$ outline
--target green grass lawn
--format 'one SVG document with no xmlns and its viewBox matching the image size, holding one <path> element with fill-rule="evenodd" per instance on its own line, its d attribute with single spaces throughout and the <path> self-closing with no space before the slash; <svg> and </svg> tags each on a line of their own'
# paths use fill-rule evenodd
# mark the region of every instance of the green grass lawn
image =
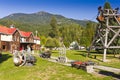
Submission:
<svg viewBox="0 0 120 80">
<path fill-rule="evenodd" d="M 92 57 L 90 58 L 83 56 L 88 53 L 84 50 L 80 51 L 68 50 L 67 51 L 66 55 L 68 59 L 76 60 L 85 61 L 89 61 L 87 60 L 92 61 L 93 61 L 100 64 L 101 65 L 108 66 L 116 68 L 120 68 L 120 59 L 116 58 L 113 58 L 115 57 L 111 54 L 108 55 L 107 53 L 107 58 L 108 62 L 102 62 L 102 60 L 103 54 L 99 54 L 95 52 L 92 52 L 90 56 Z M 52 56 L 57 56 L 58 58 L 59 54 L 58 53 L 60 52 L 56 51 L 52 51 Z M 95 60 L 94 58 L 94 54 L 95 55 L 97 56 Z"/>
<path fill-rule="evenodd" d="M 37 59 L 37 63 L 33 66 L 26 66 L 18 67 L 14 66 L 13 61 L 13 55 L 9 53 L 3 53 L 2 58 L 0 58 L 0 80 L 113 80 L 113 78 L 111 77 L 103 77 L 91 74 L 89 74 L 84 71 L 80 69 L 79 70 L 75 68 L 70 67 L 61 65 L 56 63 L 50 62 L 46 60 L 39 57 L 38 54 L 35 55 Z M 78 60 L 76 59 L 80 59 L 82 58 L 83 60 L 87 60 L 86 58 L 79 55 L 78 54 L 79 52 L 74 51 L 74 53 L 72 53 L 68 51 L 68 58 L 74 59 Z M 52 54 L 57 56 L 57 52 L 55 53 Z"/>
</svg>

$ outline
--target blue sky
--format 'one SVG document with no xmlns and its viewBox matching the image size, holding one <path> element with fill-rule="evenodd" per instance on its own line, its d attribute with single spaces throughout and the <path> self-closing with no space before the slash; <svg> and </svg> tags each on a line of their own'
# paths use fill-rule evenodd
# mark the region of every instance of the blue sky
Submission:
<svg viewBox="0 0 120 80">
<path fill-rule="evenodd" d="M 41 11 L 44 11 L 55 14 L 59 14 L 65 16 L 65 17 L 70 18 L 82 20 L 87 19 L 91 20 L 95 20 L 97 14 L 97 10 L 98 6 L 103 6 L 106 1 L 109 1 L 110 2 L 112 7 L 114 8 L 116 7 L 120 7 L 120 0 L 0 0 L 0 18 L 4 17 L 13 13 L 33 13 Z"/>
</svg>

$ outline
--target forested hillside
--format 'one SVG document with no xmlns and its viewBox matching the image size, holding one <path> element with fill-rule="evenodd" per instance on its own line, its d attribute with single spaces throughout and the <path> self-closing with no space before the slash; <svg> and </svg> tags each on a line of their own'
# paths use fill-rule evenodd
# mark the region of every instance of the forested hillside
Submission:
<svg viewBox="0 0 120 80">
<path fill-rule="evenodd" d="M 75 23 L 73 24 L 78 24 L 82 26 L 85 26 L 87 22 L 88 22 L 90 21 L 86 21 L 80 20 L 70 19 L 60 15 L 51 14 L 43 11 L 39 12 L 30 14 L 21 13 L 17 13 L 9 15 L 1 19 L 0 20 L 0 24 L 8 26 L 8 28 L 11 24 L 15 24 L 13 25 L 18 28 L 26 31 L 29 30 L 27 31 L 31 31 L 35 32 L 35 30 L 38 30 L 39 34 L 42 34 L 47 35 L 48 30 L 49 32 L 50 24 L 49 26 L 52 15 L 53 16 L 55 16 L 57 20 L 57 24 L 60 25 L 71 24 Z"/>
<path fill-rule="evenodd" d="M 75 23 L 79 24 L 83 26 L 85 26 L 88 21 L 82 20 L 78 20 L 67 18 L 61 15 L 53 14 L 46 12 L 42 11 L 40 12 L 29 14 L 21 13 L 17 13 L 9 15 L 1 19 L 4 20 L 11 20 L 24 23 L 33 24 L 49 24 L 50 21 L 52 16 L 55 16 L 57 20 L 57 23 L 60 24 L 64 24 Z"/>
<path fill-rule="evenodd" d="M 85 40 L 90 39 L 89 42 L 88 40 L 89 45 L 94 33 L 95 25 L 97 23 L 88 20 L 86 21 L 82 20 L 78 20 L 67 18 L 61 15 L 58 15 L 49 13 L 43 11 L 39 12 L 30 14 L 21 13 L 17 13 L 9 15 L 1 19 L 0 20 L 0 24 L 8 27 L 13 24 L 14 26 L 15 27 L 20 29 L 21 30 L 28 31 L 32 31 L 34 34 L 37 29 L 38 33 L 38 36 L 40 36 L 42 41 L 42 45 L 43 44 L 45 45 L 47 40 L 49 39 L 51 40 L 55 39 L 54 40 L 53 42 L 57 42 L 53 44 L 52 43 L 53 47 L 57 45 L 58 47 L 59 45 L 57 44 L 59 40 L 58 41 L 59 37 L 62 37 L 64 40 L 64 44 L 67 46 L 69 46 L 70 43 L 74 41 L 76 41 L 80 44 L 86 46 L 88 46 L 84 44 L 86 43 Z M 90 36 L 91 37 L 86 37 L 86 36 Z M 51 37 L 53 39 L 50 39 Z M 91 33 L 92 31 L 92 35 Z M 48 38 L 49 36 L 50 38 Z M 91 29 L 88 29 L 89 28 Z M 87 31 L 89 32 L 86 32 Z"/>
</svg>

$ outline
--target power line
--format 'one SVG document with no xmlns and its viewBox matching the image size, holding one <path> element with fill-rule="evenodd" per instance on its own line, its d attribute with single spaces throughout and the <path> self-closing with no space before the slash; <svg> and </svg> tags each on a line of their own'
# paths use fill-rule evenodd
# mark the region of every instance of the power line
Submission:
<svg viewBox="0 0 120 80">
<path fill-rule="evenodd" d="M 90 20 L 91 21 L 95 19 L 96 19 L 97 15 L 93 16 Z"/>
</svg>

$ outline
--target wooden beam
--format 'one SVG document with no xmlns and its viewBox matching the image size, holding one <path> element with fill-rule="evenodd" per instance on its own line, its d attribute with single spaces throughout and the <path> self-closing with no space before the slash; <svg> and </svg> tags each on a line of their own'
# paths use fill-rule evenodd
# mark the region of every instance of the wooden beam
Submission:
<svg viewBox="0 0 120 80">
<path fill-rule="evenodd" d="M 103 47 L 98 46 L 94 46 L 91 48 L 100 49 L 104 49 L 106 47 L 102 46 Z"/>
<path fill-rule="evenodd" d="M 120 16 L 120 14 L 108 14 L 110 13 L 107 14 L 103 13 L 103 16 Z"/>
<path fill-rule="evenodd" d="M 120 26 L 109 26 L 107 27 L 114 28 L 120 28 Z"/>
<path fill-rule="evenodd" d="M 116 48 L 120 48 L 120 46 L 110 46 L 107 48 L 114 48 L 112 49 Z"/>
<path fill-rule="evenodd" d="M 120 31 L 120 28 L 118 31 L 109 42 L 107 45 L 107 47 L 112 43 L 115 38 L 119 35 Z"/>
<path fill-rule="evenodd" d="M 116 33 L 118 33 L 111 28 L 109 27 L 107 28 L 116 34 Z M 120 34 L 119 35 L 120 37 Z"/>
<path fill-rule="evenodd" d="M 105 42 L 104 47 L 105 45 L 103 57 L 103 62 L 107 61 L 106 60 L 106 57 L 107 49 L 108 37 L 109 30 L 110 29 L 106 28 L 105 37 Z M 109 17 L 107 17 L 106 20 L 106 25 L 108 28 L 109 24 Z"/>
<path fill-rule="evenodd" d="M 120 26 L 120 23 L 115 15 L 114 17 Z"/>
<path fill-rule="evenodd" d="M 99 34 L 98 35 L 102 43 L 103 46 L 105 44 L 103 40 L 103 37 L 106 35 L 101 35 L 103 34 L 99 33 L 99 30 L 98 32 Z"/>
</svg>

